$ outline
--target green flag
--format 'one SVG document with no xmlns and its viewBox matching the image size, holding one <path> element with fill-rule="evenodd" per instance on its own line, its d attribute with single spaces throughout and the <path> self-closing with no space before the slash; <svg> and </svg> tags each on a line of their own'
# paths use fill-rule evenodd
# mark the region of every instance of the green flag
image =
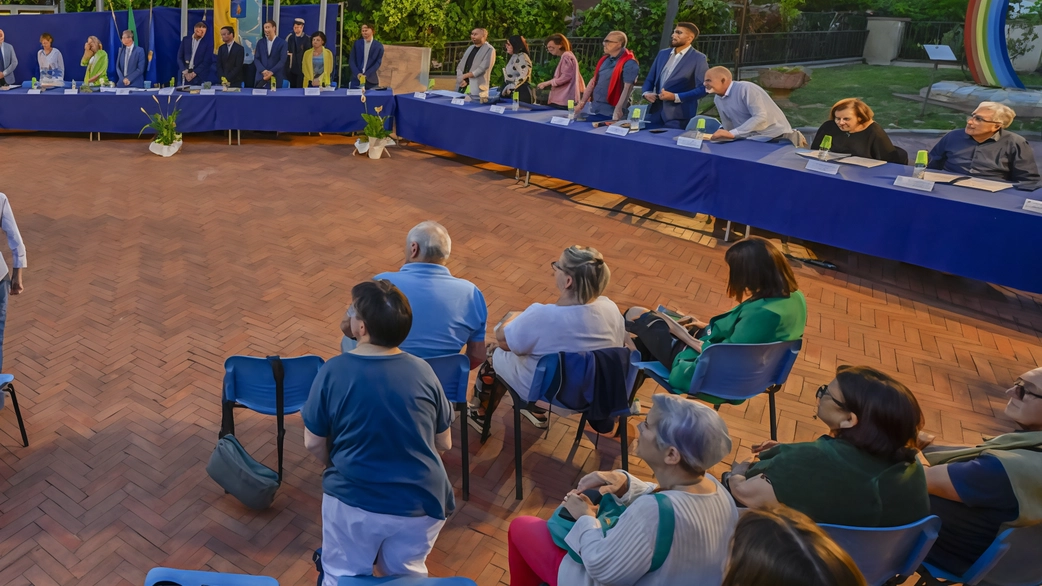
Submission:
<svg viewBox="0 0 1042 586">
<path fill-rule="evenodd" d="M 136 45 L 140 44 L 139 43 L 138 35 L 132 7 L 132 0 L 127 0 L 128 6 L 128 30 L 133 33 L 134 43 Z"/>
</svg>

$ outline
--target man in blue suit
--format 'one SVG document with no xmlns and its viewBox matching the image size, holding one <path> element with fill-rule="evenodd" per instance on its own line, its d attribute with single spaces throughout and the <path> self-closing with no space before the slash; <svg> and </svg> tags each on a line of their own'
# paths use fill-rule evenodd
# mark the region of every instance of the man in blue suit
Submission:
<svg viewBox="0 0 1042 586">
<path fill-rule="evenodd" d="M 122 46 L 118 53 L 116 67 L 117 87 L 124 87 L 144 88 L 144 75 L 146 67 L 146 59 L 144 49 L 135 45 L 134 35 L 132 31 L 126 29 L 122 34 Z"/>
<path fill-rule="evenodd" d="M 359 87 L 358 80 L 358 75 L 364 75 L 366 80 L 365 89 L 371 89 L 379 85 L 378 72 L 382 64 L 384 49 L 381 43 L 375 40 L 373 28 L 368 24 L 361 24 L 361 38 L 355 41 L 350 56 L 350 66 L 351 74 L 349 87 L 355 88 Z"/>
<path fill-rule="evenodd" d="M 664 125 L 673 128 L 685 128 L 690 119 L 697 115 L 698 99 L 707 95 L 703 80 L 708 68 L 708 64 L 706 55 L 694 49 L 692 44 L 699 34 L 698 26 L 688 22 L 679 22 L 671 37 L 671 48 L 660 51 L 650 69 L 643 86 L 643 95 L 651 104 L 645 119 L 648 124 Z"/>
<path fill-rule="evenodd" d="M 277 37 L 277 26 L 274 21 L 270 20 L 264 23 L 263 28 L 265 38 L 258 41 L 254 57 L 254 63 L 256 67 L 255 88 L 269 88 L 274 77 L 276 87 L 281 88 L 286 75 L 286 68 L 288 49 L 286 42 L 282 39 Z"/>
<path fill-rule="evenodd" d="M 178 64 L 184 84 L 199 85 L 207 81 L 212 81 L 214 58 L 212 49 L 213 43 L 205 38 L 208 28 L 205 22 L 197 22 L 194 27 L 194 35 L 183 37 L 178 52 Z"/>
</svg>

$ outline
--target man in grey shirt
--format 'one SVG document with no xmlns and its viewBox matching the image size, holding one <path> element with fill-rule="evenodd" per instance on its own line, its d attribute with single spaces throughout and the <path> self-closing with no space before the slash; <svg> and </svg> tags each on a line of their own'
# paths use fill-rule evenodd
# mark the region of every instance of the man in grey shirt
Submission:
<svg viewBox="0 0 1042 586">
<path fill-rule="evenodd" d="M 13 46 L 4 42 L 4 32 L 0 29 L 0 86 L 9 85 L 17 85 L 14 75 L 18 62 Z"/>
<path fill-rule="evenodd" d="M 732 75 L 729 69 L 718 66 L 708 69 L 704 80 L 708 93 L 715 94 L 714 100 L 717 111 L 720 115 L 722 127 L 712 135 L 712 139 L 752 138 L 759 137 L 770 139 L 792 134 L 793 129 L 780 109 L 761 87 L 751 82 L 733 81 Z"/>
<path fill-rule="evenodd" d="M 1032 148 L 1023 137 L 1006 130 L 1015 118 L 1015 112 L 1010 108 L 997 102 L 982 102 L 968 118 L 965 130 L 954 130 L 945 135 L 930 151 L 928 167 L 960 174 L 995 180 L 1014 182 L 1017 188 L 1023 190 L 1035 190 L 1039 185 L 1040 176 Z"/>
<path fill-rule="evenodd" d="M 591 104 L 590 112 L 595 116 L 610 117 L 614 120 L 619 120 L 625 117 L 631 94 L 639 73 L 639 64 L 630 50 L 626 48 L 628 37 L 621 30 L 608 33 L 603 41 L 604 55 L 599 62 L 593 78 L 587 86 L 577 110 L 581 112 L 587 102 Z M 621 70 L 617 71 L 619 63 L 623 64 Z"/>
<path fill-rule="evenodd" d="M 487 41 L 487 30 L 480 28 L 474 28 L 471 33 L 472 45 L 467 48 L 456 69 L 456 86 L 462 92 L 475 96 L 487 97 L 490 84 L 491 71 L 496 59 L 496 51 Z"/>
</svg>

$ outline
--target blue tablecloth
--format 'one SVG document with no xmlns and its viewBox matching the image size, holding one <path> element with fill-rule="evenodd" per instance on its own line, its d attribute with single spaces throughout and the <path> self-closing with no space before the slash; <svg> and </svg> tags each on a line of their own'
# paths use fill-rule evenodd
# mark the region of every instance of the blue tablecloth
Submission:
<svg viewBox="0 0 1042 586">
<path fill-rule="evenodd" d="M 181 132 L 202 132 L 227 129 L 293 132 L 355 132 L 366 126 L 360 115 L 366 109 L 358 96 L 346 96 L 346 90 L 340 89 L 317 96 L 304 96 L 304 89 L 282 89 L 264 96 L 254 96 L 248 87 L 241 92 L 218 92 L 213 97 L 176 91 L 171 97 L 171 104 L 180 97 L 178 127 Z M 64 95 L 60 89 L 46 91 L 39 95 L 29 95 L 27 89 L 20 88 L 0 92 L 0 129 L 68 132 L 96 132 L 137 134 L 148 121 L 141 108 L 152 114 L 160 108 L 154 100 L 159 99 L 164 111 L 169 111 L 167 96 L 158 96 L 156 92 L 133 92 L 129 95 L 96 92 L 91 94 Z M 383 106 L 382 116 L 393 115 L 395 104 L 391 90 L 366 92 L 369 113 L 375 113 L 375 107 Z"/>
<path fill-rule="evenodd" d="M 1042 199 L 1042 191 L 1027 193 L 1009 189 L 996 194 L 938 183 L 931 194 L 892 186 L 897 175 L 910 175 L 910 167 L 888 164 L 870 169 L 843 164 L 836 176 L 804 170 L 807 160 L 795 154 L 792 145 L 746 141 L 704 145 L 701 151 L 675 145 L 676 129 L 654 135 L 646 130 L 623 137 L 608 136 L 604 127 L 593 129 L 590 123 L 575 123 L 566 127 L 549 124 L 550 117 L 565 113 L 537 108 L 501 114 L 490 113 L 490 107 L 469 103 L 458 107 L 441 98 L 416 99 L 410 95 L 397 96 L 397 133 L 404 138 L 463 155 L 549 176 L 679 210 L 706 213 L 786 235 L 1042 294 L 1042 215 L 1021 210 L 1026 198 Z"/>
</svg>

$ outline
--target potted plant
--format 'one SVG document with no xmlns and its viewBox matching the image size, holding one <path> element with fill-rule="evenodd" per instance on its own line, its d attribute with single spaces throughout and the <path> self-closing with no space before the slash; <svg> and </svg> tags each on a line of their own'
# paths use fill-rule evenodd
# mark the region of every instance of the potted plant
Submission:
<svg viewBox="0 0 1042 586">
<path fill-rule="evenodd" d="M 770 92 L 776 101 L 787 101 L 793 90 L 803 87 L 810 79 L 809 72 L 802 67 L 778 67 L 759 70 L 759 84 Z"/>
<path fill-rule="evenodd" d="M 383 108 L 381 105 L 375 108 L 376 115 L 363 113 L 362 116 L 366 123 L 364 130 L 365 142 L 368 144 L 367 153 L 370 159 L 379 159 L 383 154 L 384 150 L 391 142 L 390 136 L 391 132 L 385 128 L 387 118 L 379 115 Z"/>
<path fill-rule="evenodd" d="M 180 97 L 174 103 L 172 109 L 169 113 L 164 113 L 162 106 L 157 98 L 153 97 L 159 107 L 159 113 L 150 114 L 141 107 L 141 111 L 151 120 L 139 131 L 139 138 L 145 130 L 150 128 L 155 131 L 156 135 L 149 148 L 151 152 L 164 157 L 169 157 L 178 152 L 182 146 L 182 135 L 176 131 L 176 120 L 180 112 L 175 106 Z M 170 96 L 166 103 L 170 107 Z"/>
</svg>

